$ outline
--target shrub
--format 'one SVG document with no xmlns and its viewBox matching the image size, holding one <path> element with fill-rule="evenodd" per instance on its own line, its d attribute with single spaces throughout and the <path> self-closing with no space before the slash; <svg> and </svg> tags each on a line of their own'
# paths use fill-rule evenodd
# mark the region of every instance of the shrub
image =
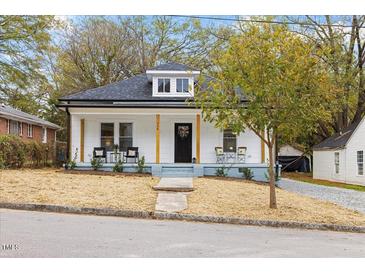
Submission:
<svg viewBox="0 0 365 274">
<path fill-rule="evenodd" d="M 113 167 L 113 172 L 123 172 L 123 164 L 121 160 L 118 160 Z"/>
<path fill-rule="evenodd" d="M 25 141 L 19 137 L 14 135 L 0 135 L 0 167 L 5 168 L 19 168 L 26 164 L 32 166 L 36 166 L 36 167 L 48 165 L 48 161 L 49 159 L 53 160 L 54 152 L 54 148 L 52 145 L 39 143 L 33 140 L 27 140 Z"/>
<path fill-rule="evenodd" d="M 26 160 L 27 153 L 27 149 L 26 144 L 20 137 L 11 135 L 4 135 L 0 136 L 0 157 L 4 168 L 13 167 L 22 167 Z"/>
<path fill-rule="evenodd" d="M 247 180 L 252 180 L 254 176 L 254 174 L 251 169 L 250 169 L 246 167 L 242 168 L 243 177 Z"/>
<path fill-rule="evenodd" d="M 94 157 L 92 157 L 90 162 L 93 169 L 94 171 L 95 169 L 95 171 L 99 169 L 103 166 L 103 162 L 101 158 L 99 158 L 92 156 Z"/>
<path fill-rule="evenodd" d="M 227 175 L 227 168 L 225 167 L 219 167 L 218 169 L 217 167 L 216 174 L 215 172 L 216 176 L 221 177 L 226 177 Z"/>
<path fill-rule="evenodd" d="M 75 169 L 76 165 L 76 162 L 78 154 L 78 148 L 76 148 L 75 153 L 73 159 L 68 162 L 67 164 L 67 168 L 70 168 L 71 170 Z"/>
<path fill-rule="evenodd" d="M 145 166 L 145 158 L 143 155 L 140 160 L 139 158 L 137 165 L 138 163 L 138 173 L 143 173 Z"/>
</svg>

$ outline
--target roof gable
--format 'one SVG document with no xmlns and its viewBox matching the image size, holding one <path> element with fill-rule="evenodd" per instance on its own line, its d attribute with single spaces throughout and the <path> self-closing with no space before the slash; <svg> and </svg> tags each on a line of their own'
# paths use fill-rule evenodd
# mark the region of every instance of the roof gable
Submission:
<svg viewBox="0 0 365 274">
<path fill-rule="evenodd" d="M 25 112 L 18 110 L 7 105 L 1 104 L 0 107 L 0 116 L 2 116 L 6 117 L 10 119 L 19 120 L 24 120 L 30 123 L 38 124 L 46 126 L 52 128 L 58 129 L 62 128 L 55 124 L 40 118 L 34 115 L 29 114 Z"/>
<path fill-rule="evenodd" d="M 322 150 L 331 149 L 344 148 L 348 142 L 351 137 L 354 133 L 359 125 L 365 118 L 363 118 L 363 119 L 350 125 L 340 133 L 337 133 L 324 140 L 318 144 L 314 146 L 313 145 L 313 150 Z"/>
</svg>

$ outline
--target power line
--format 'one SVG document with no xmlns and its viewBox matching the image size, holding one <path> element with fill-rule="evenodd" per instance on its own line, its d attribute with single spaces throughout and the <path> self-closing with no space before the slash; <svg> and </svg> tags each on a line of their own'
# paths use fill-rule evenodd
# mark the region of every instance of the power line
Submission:
<svg viewBox="0 0 365 274">
<path fill-rule="evenodd" d="M 313 24 L 305 22 L 295 22 L 287 21 L 287 22 L 271 20 L 251 19 L 244 19 L 236 18 L 238 19 L 219 17 L 204 16 L 186 15 L 168 15 L 171 17 L 177 17 L 186 18 L 199 19 L 214 20 L 225 21 L 244 22 L 265 23 L 271 24 L 292 25 L 309 26 L 313 26 Z M 336 27 L 351 28 L 352 26 L 353 25 L 332 24 L 318 24 L 320 23 L 316 24 L 319 26 L 328 27 Z M 358 26 L 358 28 L 365 28 L 365 26 Z"/>
</svg>

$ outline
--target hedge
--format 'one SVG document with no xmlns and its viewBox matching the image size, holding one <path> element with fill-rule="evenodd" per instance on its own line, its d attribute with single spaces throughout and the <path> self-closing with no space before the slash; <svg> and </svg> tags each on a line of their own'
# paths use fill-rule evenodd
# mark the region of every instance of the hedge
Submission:
<svg viewBox="0 0 365 274">
<path fill-rule="evenodd" d="M 24 140 L 17 136 L 13 135 L 0 135 L 0 168 L 20 168 L 24 166 L 40 167 L 44 166 L 49 165 L 50 161 L 53 162 L 54 158 L 54 148 L 52 145 L 40 143 L 33 140 Z"/>
</svg>

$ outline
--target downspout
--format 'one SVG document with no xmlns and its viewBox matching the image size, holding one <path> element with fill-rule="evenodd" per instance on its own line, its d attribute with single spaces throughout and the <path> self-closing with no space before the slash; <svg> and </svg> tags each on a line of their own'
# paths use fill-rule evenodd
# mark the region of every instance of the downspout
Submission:
<svg viewBox="0 0 365 274">
<path fill-rule="evenodd" d="M 68 163 L 70 159 L 71 149 L 70 143 L 71 137 L 71 133 L 70 128 L 71 130 L 71 124 L 70 113 L 68 107 L 66 107 L 66 118 L 67 116 L 66 123 L 67 134 L 66 139 L 66 160 Z"/>
</svg>

